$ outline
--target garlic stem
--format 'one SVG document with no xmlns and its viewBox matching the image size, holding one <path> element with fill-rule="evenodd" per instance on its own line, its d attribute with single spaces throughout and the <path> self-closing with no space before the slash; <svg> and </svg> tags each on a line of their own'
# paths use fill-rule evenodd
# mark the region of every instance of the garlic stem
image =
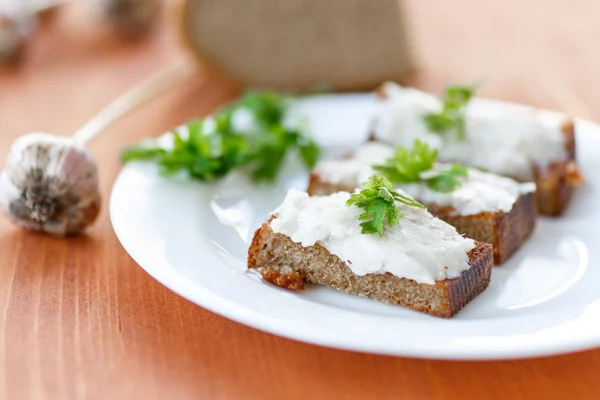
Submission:
<svg viewBox="0 0 600 400">
<path fill-rule="evenodd" d="M 0 12 L 5 13 L 14 18 L 27 18 L 62 5 L 73 2 L 73 0 L 0 0 Z"/>
<path fill-rule="evenodd" d="M 80 234 L 96 220 L 101 207 L 101 196 L 98 183 L 98 167 L 84 144 L 95 137 L 113 122 L 126 113 L 159 93 L 191 76 L 194 72 L 193 63 L 179 62 L 151 76 L 128 91 L 94 117 L 70 138 L 38 132 L 22 136 L 12 143 L 5 168 L 0 174 L 0 208 L 14 223 L 31 231 L 39 231 L 58 236 L 70 236 Z"/>
<path fill-rule="evenodd" d="M 194 69 L 185 59 L 168 67 L 156 73 L 140 83 L 122 95 L 106 107 L 74 133 L 73 137 L 74 141 L 82 145 L 88 142 L 102 132 L 110 125 L 129 111 L 149 100 L 158 94 L 171 87 L 184 81 L 193 75 Z"/>
<path fill-rule="evenodd" d="M 32 6 L 32 0 L 28 0 L 24 6 L 26 15 L 31 15 L 39 13 L 62 5 L 68 3 L 72 2 L 74 0 L 55 0 L 42 2 L 42 4 L 39 4 L 39 1 L 34 1 Z"/>
</svg>

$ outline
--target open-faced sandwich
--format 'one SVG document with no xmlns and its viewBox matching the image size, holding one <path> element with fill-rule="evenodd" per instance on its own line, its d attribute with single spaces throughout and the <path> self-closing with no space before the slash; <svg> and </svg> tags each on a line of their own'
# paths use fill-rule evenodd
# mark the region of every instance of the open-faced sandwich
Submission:
<svg viewBox="0 0 600 400">
<path fill-rule="evenodd" d="M 354 192 L 367 178 L 375 173 L 381 174 L 390 180 L 394 186 L 424 204 L 433 215 L 454 226 L 458 232 L 478 241 L 493 244 L 495 264 L 502 264 L 516 251 L 532 232 L 536 222 L 535 187 L 534 183 L 520 183 L 508 178 L 455 164 L 436 163 L 437 150 L 432 150 L 425 144 L 417 140 L 410 151 L 402 147 L 395 148 L 383 142 L 368 142 L 349 154 L 339 159 L 320 161 L 313 170 L 307 191 L 311 195 L 325 195 L 341 191 Z"/>
<path fill-rule="evenodd" d="M 248 267 L 259 269 L 264 279 L 274 284 L 291 289 L 303 289 L 305 281 L 328 286 L 339 291 L 405 307 L 440 317 L 451 317 L 488 286 L 493 264 L 493 250 L 490 244 L 475 241 L 459 234 L 454 227 L 433 216 L 421 205 L 404 193 L 394 191 L 390 182 L 381 176 L 372 176 L 362 190 L 353 193 L 339 192 L 326 196 L 310 196 L 305 192 L 291 189 L 283 203 L 255 233 L 248 254 Z"/>
<path fill-rule="evenodd" d="M 532 181 L 536 183 L 538 212 L 544 215 L 557 216 L 563 213 L 575 186 L 583 180 L 576 166 L 575 147 L 575 135 L 573 121 L 557 114 L 532 108 L 496 105 L 489 107 L 474 108 L 468 104 L 474 92 L 468 87 L 448 87 L 444 99 L 416 90 L 388 82 L 381 86 L 378 92 L 380 102 L 373 126 L 372 139 L 411 148 L 415 140 L 418 139 L 439 150 L 439 159 L 444 162 L 457 162 L 525 182 Z"/>
</svg>

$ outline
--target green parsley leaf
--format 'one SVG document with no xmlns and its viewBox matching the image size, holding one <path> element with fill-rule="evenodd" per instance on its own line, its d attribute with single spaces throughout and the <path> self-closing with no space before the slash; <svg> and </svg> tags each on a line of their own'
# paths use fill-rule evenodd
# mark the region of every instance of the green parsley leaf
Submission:
<svg viewBox="0 0 600 400">
<path fill-rule="evenodd" d="M 320 150 L 316 143 L 299 131 L 286 128 L 279 124 L 273 126 L 250 143 L 251 148 L 248 153 L 248 157 L 247 164 L 255 181 L 272 181 L 277 176 L 286 156 L 290 150 L 297 148 L 301 158 L 306 167 L 310 169 L 315 165 L 320 155 Z"/>
<path fill-rule="evenodd" d="M 287 104 L 286 99 L 274 92 L 249 92 L 237 101 L 205 118 L 192 121 L 187 125 L 188 135 L 184 137 L 176 132 L 172 133 L 173 142 L 171 149 L 164 149 L 154 143 L 150 145 L 144 140 L 138 146 L 126 149 L 121 153 L 121 161 L 125 163 L 135 160 L 151 160 L 158 164 L 162 173 L 167 175 L 183 171 L 187 173 L 191 178 L 203 181 L 213 181 L 226 175 L 236 168 L 245 168 L 255 181 L 273 181 L 279 173 L 287 154 L 295 149 L 308 169 L 312 168 L 316 163 L 320 154 L 320 149 L 304 130 L 287 128 L 283 123 Z M 233 121 L 234 112 L 243 109 L 250 113 L 255 127 L 251 132 L 238 131 Z"/>
<path fill-rule="evenodd" d="M 306 140 L 306 136 L 299 136 L 297 145 L 299 149 L 301 158 L 305 165 L 311 168 L 315 166 L 320 156 L 321 151 L 318 145 L 314 141 L 310 140 Z"/>
<path fill-rule="evenodd" d="M 163 149 L 158 147 L 151 147 L 141 146 L 137 147 L 126 148 L 122 151 L 120 157 L 123 162 L 128 162 L 134 160 L 152 160 L 157 158 L 167 152 Z"/>
<path fill-rule="evenodd" d="M 425 171 L 431 170 L 434 166 L 438 153 L 436 149 L 430 150 L 428 145 L 416 139 L 414 143 L 412 152 L 404 147 L 397 147 L 393 157 L 388 159 L 385 164 L 373 166 L 373 169 L 380 172 L 393 183 L 411 183 L 421 181 L 420 174 Z"/>
<path fill-rule="evenodd" d="M 426 143 L 416 140 L 412 152 L 403 147 L 397 147 L 393 156 L 387 160 L 384 165 L 377 165 L 373 166 L 374 170 L 379 172 L 390 181 L 395 184 L 402 184 L 424 182 L 433 190 L 440 192 L 450 192 L 455 190 L 461 186 L 461 182 L 458 178 L 467 176 L 468 170 L 459 164 L 454 164 L 448 169 L 436 169 L 435 165 L 438 153 L 436 149 L 430 149 Z"/>
<path fill-rule="evenodd" d="M 458 163 L 454 163 L 449 169 L 437 171 L 437 176 L 434 176 L 424 179 L 428 187 L 435 191 L 445 193 L 452 192 L 461 186 L 461 181 L 456 178 L 461 177 L 468 177 L 468 169 Z"/>
<path fill-rule="evenodd" d="M 240 163 L 238 156 L 238 163 L 231 160 L 236 157 L 236 151 L 231 151 L 226 154 L 221 150 L 225 147 L 230 146 L 232 141 L 236 141 L 237 137 L 228 137 L 218 138 L 212 135 L 208 135 L 204 133 L 204 125 L 203 121 L 196 121 L 190 124 L 188 138 L 184 140 L 178 132 L 172 132 L 173 138 L 173 149 L 167 152 L 161 157 L 157 161 L 162 173 L 166 175 L 170 175 L 182 171 L 186 171 L 190 177 L 204 181 L 213 181 L 224 176 Z"/>
<path fill-rule="evenodd" d="M 444 95 L 442 110 L 437 113 L 426 114 L 423 119 L 430 131 L 441 134 L 452 133 L 459 140 L 464 140 L 466 133 L 466 117 L 465 119 L 466 106 L 473 96 L 475 90 L 475 86 L 448 86 Z"/>
<path fill-rule="evenodd" d="M 240 101 L 240 106 L 250 111 L 254 116 L 257 121 L 266 125 L 276 125 L 282 122 L 286 108 L 286 103 L 280 95 L 274 92 L 268 91 L 254 91 L 246 94 Z"/>
<path fill-rule="evenodd" d="M 404 215 L 401 209 L 397 206 L 396 202 L 400 202 L 412 206 L 423 208 L 425 207 L 413 199 L 392 190 L 392 185 L 390 181 L 382 176 L 375 175 L 369 178 L 368 182 L 364 182 L 365 188 L 358 192 L 351 195 L 346 204 L 348 206 L 356 206 L 365 210 L 358 218 L 365 221 L 360 224 L 362 234 L 371 234 L 378 233 L 382 238 L 385 222 L 390 227 L 396 226 Z"/>
<path fill-rule="evenodd" d="M 287 153 L 288 149 L 295 145 L 296 138 L 294 133 L 289 132 L 279 125 L 272 127 L 268 132 L 270 133 L 264 135 L 251 143 L 251 149 L 249 150 L 247 163 L 253 180 L 258 181 L 264 180 L 271 181 L 276 177 Z"/>
</svg>

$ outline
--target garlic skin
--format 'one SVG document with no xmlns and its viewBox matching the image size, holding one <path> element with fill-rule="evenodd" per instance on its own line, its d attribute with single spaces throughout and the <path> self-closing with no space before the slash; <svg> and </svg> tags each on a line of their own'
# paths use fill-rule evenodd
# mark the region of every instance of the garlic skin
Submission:
<svg viewBox="0 0 600 400">
<path fill-rule="evenodd" d="M 140 35 L 148 31 L 156 20 L 160 12 L 162 0 L 99 0 L 100 11 L 105 15 L 116 28 L 123 33 L 131 35 Z"/>
<path fill-rule="evenodd" d="M 25 37 L 19 24 L 16 20 L 6 15 L 0 14 L 0 63 L 4 63 L 9 64 L 17 61 L 25 44 Z"/>
<path fill-rule="evenodd" d="M 82 233 L 86 227 L 95 221 L 99 213 L 101 200 L 98 185 L 98 172 L 96 164 L 85 147 L 69 138 L 42 133 L 32 133 L 21 137 L 12 144 L 5 169 L 0 176 L 0 207 L 14 223 L 32 231 L 39 231 L 58 236 L 70 236 Z"/>
</svg>

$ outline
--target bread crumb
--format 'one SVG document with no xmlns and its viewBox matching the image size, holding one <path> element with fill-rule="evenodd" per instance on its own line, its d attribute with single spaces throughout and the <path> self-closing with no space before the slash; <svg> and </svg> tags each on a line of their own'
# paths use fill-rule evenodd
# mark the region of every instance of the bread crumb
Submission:
<svg viewBox="0 0 600 400">
<path fill-rule="evenodd" d="M 304 281 L 300 274 L 292 270 L 285 274 L 279 271 L 272 268 L 264 267 L 260 270 L 261 275 L 267 282 L 293 290 L 304 290 Z"/>
</svg>

